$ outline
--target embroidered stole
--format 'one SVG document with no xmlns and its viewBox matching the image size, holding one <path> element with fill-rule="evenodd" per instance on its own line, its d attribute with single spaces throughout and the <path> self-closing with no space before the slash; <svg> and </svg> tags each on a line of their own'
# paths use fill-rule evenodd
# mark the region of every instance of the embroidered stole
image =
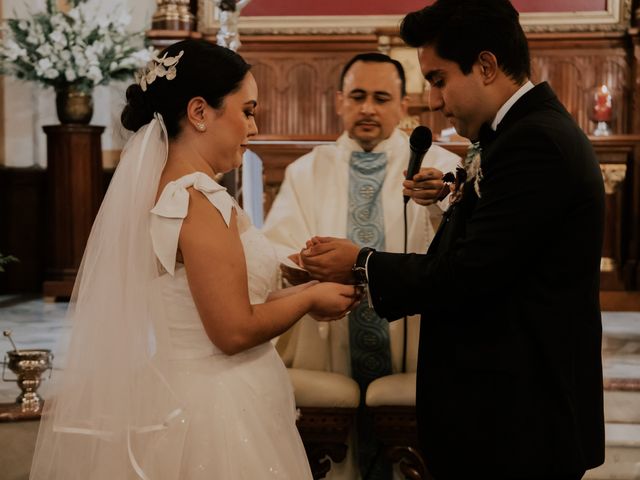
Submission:
<svg viewBox="0 0 640 480">
<path fill-rule="evenodd" d="M 366 246 L 381 250 L 385 250 L 385 236 L 382 197 L 382 188 L 386 172 L 387 158 L 385 153 L 353 152 L 350 160 L 349 181 L 349 200 L 347 230 L 347 237 L 356 244 L 362 247 Z M 349 335 L 352 377 L 359 384 L 361 393 L 361 407 L 365 404 L 365 393 L 368 386 L 375 379 L 392 373 L 389 330 L 389 323 L 377 315 L 365 299 L 349 314 Z M 373 427 L 371 419 L 366 417 L 366 413 L 362 407 L 358 415 L 358 452 L 361 475 L 369 474 L 369 479 L 390 479 L 391 471 L 389 465 L 381 461 L 377 454 L 379 448 L 373 440 Z"/>
</svg>

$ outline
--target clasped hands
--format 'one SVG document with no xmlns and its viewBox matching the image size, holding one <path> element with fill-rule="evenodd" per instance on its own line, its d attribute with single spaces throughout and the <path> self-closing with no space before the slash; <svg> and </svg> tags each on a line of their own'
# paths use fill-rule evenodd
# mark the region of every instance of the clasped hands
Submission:
<svg viewBox="0 0 640 480">
<path fill-rule="evenodd" d="M 349 240 L 340 238 L 315 236 L 308 240 L 305 247 L 300 252 L 288 256 L 291 260 L 301 267 L 301 270 L 286 267 L 282 268 L 283 277 L 292 285 L 298 285 L 310 281 L 331 282 L 351 285 L 355 283 L 352 268 L 357 258 L 360 248 Z"/>
<path fill-rule="evenodd" d="M 354 244 L 348 240 L 330 237 L 314 237 L 306 242 L 306 247 L 299 253 L 293 254 L 288 257 L 302 269 L 297 269 L 281 264 L 282 276 L 293 286 L 281 291 L 278 295 L 285 295 L 315 286 L 318 288 L 322 285 L 340 287 L 344 290 L 346 286 L 353 290 L 350 294 L 351 301 L 344 311 L 337 316 L 333 314 L 328 315 L 326 310 L 313 311 L 309 312 L 312 317 L 319 321 L 326 321 L 344 317 L 359 304 L 364 292 L 363 286 L 354 284 L 351 268 L 360 249 Z M 319 286 L 317 282 L 322 282 Z"/>
<path fill-rule="evenodd" d="M 302 269 L 298 269 L 282 266 L 283 277 L 293 285 L 298 285 L 303 288 L 311 281 L 330 282 L 349 285 L 354 284 L 355 280 L 352 269 L 356 261 L 360 248 L 349 240 L 340 238 L 315 236 L 307 241 L 305 247 L 298 253 L 288 257 Z M 443 172 L 433 168 L 423 168 L 412 179 L 403 181 L 403 194 L 409 197 L 419 205 L 427 206 L 445 198 L 450 191 L 449 185 L 443 181 Z M 358 304 L 364 290 L 362 286 L 354 285 L 354 300 L 345 313 Z M 317 320 L 328 320 L 320 316 L 311 313 Z"/>
<path fill-rule="evenodd" d="M 352 268 L 357 258 L 360 248 L 350 241 L 345 239 L 315 236 L 307 241 L 305 247 L 300 253 L 291 255 L 289 258 L 305 270 L 283 268 L 283 275 L 291 284 L 296 285 L 311 279 L 348 284 L 354 283 Z M 422 168 L 412 179 L 403 181 L 403 187 L 402 194 L 408 196 L 415 202 L 424 206 L 430 205 L 446 197 L 450 192 L 450 185 L 443 181 L 443 174 L 440 170 L 433 168 Z"/>
<path fill-rule="evenodd" d="M 298 265 L 300 269 L 281 264 L 281 270 L 284 278 L 293 286 L 281 291 L 280 295 L 294 293 L 314 286 L 318 288 L 322 285 L 340 287 L 344 290 L 347 285 L 352 290 L 349 295 L 352 301 L 338 316 L 327 314 L 326 310 L 314 311 L 309 312 L 312 317 L 320 321 L 327 321 L 343 317 L 359 304 L 364 292 L 363 286 L 355 284 L 352 274 L 351 268 L 359 252 L 360 248 L 348 240 L 330 237 L 313 237 L 307 241 L 301 252 L 290 255 L 289 259 Z M 319 286 L 317 282 L 322 282 Z"/>
<path fill-rule="evenodd" d="M 360 248 L 349 240 L 340 238 L 315 236 L 308 240 L 305 247 L 297 256 L 298 264 L 308 272 L 311 278 L 323 282 L 332 282 L 346 284 L 354 284 L 355 280 L 353 275 L 352 268 L 356 261 Z"/>
</svg>

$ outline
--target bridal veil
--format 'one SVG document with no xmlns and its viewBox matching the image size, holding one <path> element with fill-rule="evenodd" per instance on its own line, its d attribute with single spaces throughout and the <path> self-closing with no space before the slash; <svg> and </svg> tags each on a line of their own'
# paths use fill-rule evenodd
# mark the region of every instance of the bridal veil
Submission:
<svg viewBox="0 0 640 480">
<path fill-rule="evenodd" d="M 55 372 L 52 395 L 46 399 L 30 477 L 34 480 L 178 479 L 188 415 L 178 396 L 170 387 L 170 372 L 167 360 L 170 348 L 167 325 L 155 285 L 159 274 L 149 231 L 150 211 L 154 204 L 160 177 L 168 152 L 167 133 L 161 116 L 157 113 L 151 122 L 139 129 L 127 143 L 92 229 L 76 281 L 67 316 L 72 328 L 66 364 L 61 372 Z"/>
</svg>

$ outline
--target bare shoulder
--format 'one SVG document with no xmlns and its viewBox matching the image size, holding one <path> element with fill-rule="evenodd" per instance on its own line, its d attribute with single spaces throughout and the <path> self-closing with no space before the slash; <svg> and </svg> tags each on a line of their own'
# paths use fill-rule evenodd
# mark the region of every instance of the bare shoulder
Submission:
<svg viewBox="0 0 640 480">
<path fill-rule="evenodd" d="M 189 205 L 187 215 L 184 220 L 181 235 L 181 244 L 183 239 L 197 242 L 216 243 L 211 240 L 218 242 L 239 240 L 236 209 L 232 209 L 228 226 L 221 211 L 213 205 L 205 195 L 201 192 L 190 186 L 187 190 L 189 197 Z"/>
</svg>

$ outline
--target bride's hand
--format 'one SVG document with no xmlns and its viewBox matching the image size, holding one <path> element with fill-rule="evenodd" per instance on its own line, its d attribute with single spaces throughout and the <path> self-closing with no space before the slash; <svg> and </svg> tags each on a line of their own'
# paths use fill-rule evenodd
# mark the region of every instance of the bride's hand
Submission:
<svg viewBox="0 0 640 480">
<path fill-rule="evenodd" d="M 342 318 L 358 305 L 362 294 L 362 289 L 358 286 L 327 282 L 323 282 L 313 286 L 308 289 L 308 294 L 312 295 L 312 309 L 309 313 L 316 321 L 330 321 Z"/>
<path fill-rule="evenodd" d="M 316 279 L 302 284 L 273 291 L 269 294 L 265 302 L 265 303 L 292 295 L 299 293 L 305 290 L 310 287 L 319 283 Z"/>
</svg>

